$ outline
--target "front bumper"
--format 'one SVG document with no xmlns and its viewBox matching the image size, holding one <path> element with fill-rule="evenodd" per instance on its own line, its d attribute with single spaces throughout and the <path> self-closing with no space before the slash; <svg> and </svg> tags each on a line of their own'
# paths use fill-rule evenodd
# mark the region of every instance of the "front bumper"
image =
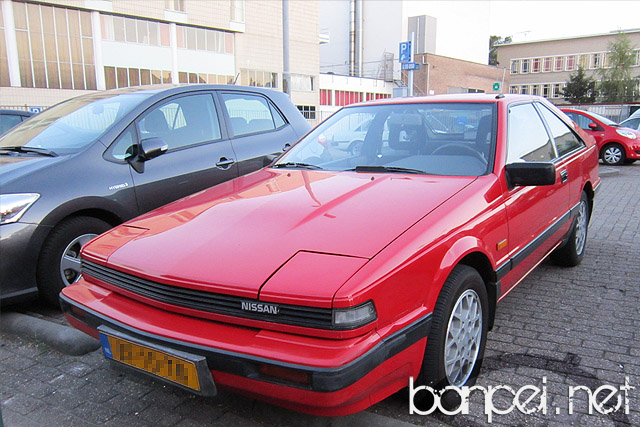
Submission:
<svg viewBox="0 0 640 427">
<path fill-rule="evenodd" d="M 151 345 L 175 350 L 204 357 L 217 386 L 226 388 L 292 409 L 318 415 L 344 415 L 362 410 L 407 385 L 409 377 L 417 375 L 421 367 L 431 316 L 426 313 L 405 323 L 387 336 L 382 337 L 375 332 L 351 339 L 335 340 L 282 333 L 219 323 L 163 311 L 131 300 L 80 280 L 78 284 L 65 288 L 60 297 L 61 306 L 70 324 L 95 337 L 99 336 L 97 329 L 106 327 Z M 285 372 L 284 376 L 273 376 L 272 372 Z"/>
<path fill-rule="evenodd" d="M 36 277 L 37 259 L 39 249 L 33 250 L 33 241 L 38 226 L 34 224 L 16 223 L 0 225 L 0 298 L 3 304 L 14 302 L 37 295 Z"/>
</svg>

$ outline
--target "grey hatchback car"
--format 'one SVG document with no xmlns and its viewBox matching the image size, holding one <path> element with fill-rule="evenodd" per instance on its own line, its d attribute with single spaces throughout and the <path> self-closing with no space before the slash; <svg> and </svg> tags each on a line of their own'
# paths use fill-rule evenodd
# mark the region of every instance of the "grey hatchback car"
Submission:
<svg viewBox="0 0 640 427">
<path fill-rule="evenodd" d="M 54 106 L 7 132 L 0 139 L 0 299 L 3 305 L 39 296 L 56 305 L 61 288 L 79 279 L 80 269 L 79 250 L 87 241 L 116 225 L 143 213 L 211 186 L 259 169 L 271 162 L 288 144 L 292 145 L 311 127 L 285 94 L 267 89 L 233 86 L 193 85 L 189 86 L 152 86 L 114 90 L 77 97 Z"/>
</svg>

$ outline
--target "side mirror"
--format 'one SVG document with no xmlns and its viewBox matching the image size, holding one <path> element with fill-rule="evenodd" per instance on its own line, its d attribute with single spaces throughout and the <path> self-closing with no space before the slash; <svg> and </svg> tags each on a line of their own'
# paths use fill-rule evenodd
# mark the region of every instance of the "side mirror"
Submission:
<svg viewBox="0 0 640 427">
<path fill-rule="evenodd" d="M 598 130 L 599 126 L 594 122 L 592 122 L 588 124 L 588 127 L 592 130 Z"/>
<path fill-rule="evenodd" d="M 141 141 L 139 146 L 138 155 L 129 159 L 129 162 L 136 172 L 140 173 L 144 173 L 144 163 L 165 153 L 168 149 L 168 145 L 163 138 L 153 137 Z"/>
<path fill-rule="evenodd" d="M 139 156 L 140 160 L 145 161 L 150 160 L 163 154 L 168 150 L 168 145 L 163 138 L 155 137 L 142 140 L 140 144 L 140 151 Z"/>
<path fill-rule="evenodd" d="M 274 160 L 280 156 L 280 154 L 269 154 L 263 157 L 263 167 L 266 167 L 272 164 Z"/>
<path fill-rule="evenodd" d="M 516 186 L 533 186 L 554 185 L 556 181 L 556 169 L 554 163 L 542 162 L 519 162 L 506 165 L 506 175 L 508 184 L 510 188 L 514 188 Z"/>
</svg>

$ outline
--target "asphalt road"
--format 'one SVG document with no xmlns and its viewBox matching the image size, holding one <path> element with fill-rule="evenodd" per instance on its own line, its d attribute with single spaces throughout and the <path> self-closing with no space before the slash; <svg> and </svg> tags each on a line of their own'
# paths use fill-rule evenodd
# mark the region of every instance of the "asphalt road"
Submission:
<svg viewBox="0 0 640 427">
<path fill-rule="evenodd" d="M 507 385 L 515 392 L 528 385 L 530 391 L 519 396 L 521 402 L 538 391 L 526 408 L 544 407 L 546 411 L 524 414 L 514 405 L 514 396 L 504 389 L 497 389 L 485 405 L 487 393 L 472 394 L 468 415 L 410 415 L 407 394 L 397 394 L 358 414 L 340 418 L 326 418 L 307 416 L 223 391 L 214 398 L 201 398 L 143 377 L 132 376 L 110 367 L 99 350 L 80 356 L 71 356 L 53 349 L 42 340 L 0 329 L 0 405 L 4 426 L 89 426 L 93 425 L 134 426 L 270 425 L 352 426 L 438 425 L 467 426 L 490 425 L 485 409 L 502 410 L 503 414 L 492 413 L 492 425 L 556 425 L 605 426 L 640 425 L 640 163 L 615 169 L 602 167 L 603 182 L 596 199 L 585 256 L 582 265 L 565 270 L 546 261 L 499 304 L 495 328 L 489 335 L 483 370 L 477 384 L 485 390 Z M 37 306 L 21 309 L 54 322 L 64 323 L 59 313 Z M 598 406 L 607 394 L 611 394 L 610 406 Z M 600 414 L 615 405 L 620 402 L 618 409 L 607 414 Z M 588 390 L 597 396 L 590 403 Z M 636 389 L 624 389 L 625 381 Z"/>
</svg>

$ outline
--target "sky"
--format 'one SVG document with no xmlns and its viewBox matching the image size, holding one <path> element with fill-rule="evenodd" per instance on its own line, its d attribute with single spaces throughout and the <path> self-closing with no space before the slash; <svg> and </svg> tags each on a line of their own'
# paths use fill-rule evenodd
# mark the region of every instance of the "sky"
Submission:
<svg viewBox="0 0 640 427">
<path fill-rule="evenodd" d="M 437 18 L 436 54 L 483 63 L 487 61 L 489 35 L 512 36 L 514 41 L 529 41 L 603 33 L 624 29 L 640 28 L 640 1 L 636 0 L 619 1 L 615 0 L 551 0 L 539 1 L 517 0 L 409 0 L 404 2 L 405 16 L 430 15 Z"/>
<path fill-rule="evenodd" d="M 576 0 L 570 1 L 551 0 L 541 1 L 497 1 L 489 1 L 489 30 L 492 35 L 508 36 L 513 35 L 515 41 L 528 41 L 591 34 L 605 33 L 622 29 L 640 29 L 640 1 L 627 0 L 623 1 L 602 0 L 580 1 Z"/>
</svg>

